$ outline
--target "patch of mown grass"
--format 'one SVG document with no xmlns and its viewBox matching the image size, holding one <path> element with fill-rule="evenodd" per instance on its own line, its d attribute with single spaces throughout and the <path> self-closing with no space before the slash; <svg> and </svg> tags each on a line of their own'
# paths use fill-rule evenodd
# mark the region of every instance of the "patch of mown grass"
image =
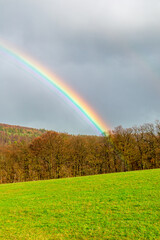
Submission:
<svg viewBox="0 0 160 240">
<path fill-rule="evenodd" d="M 111 174 L 82 177 L 54 180 L 9 184 L 0 185 L 0 239 L 4 239 L 27 240 L 32 239 L 39 240 L 89 239 L 160 239 L 160 169 L 150 170 Z"/>
</svg>

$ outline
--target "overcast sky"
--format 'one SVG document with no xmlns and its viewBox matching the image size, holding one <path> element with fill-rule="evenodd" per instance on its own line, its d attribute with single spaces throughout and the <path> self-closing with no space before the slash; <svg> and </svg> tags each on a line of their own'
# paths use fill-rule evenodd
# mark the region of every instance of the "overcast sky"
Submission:
<svg viewBox="0 0 160 240">
<path fill-rule="evenodd" d="M 0 39 L 30 56 L 48 68 L 79 94 L 112 129 L 120 124 L 124 127 L 128 127 L 154 121 L 160 118 L 160 0 L 66 0 L 0 0 Z M 88 122 L 80 115 L 53 90 L 45 83 L 39 81 L 10 62 L 7 57 L 0 54 L 0 122 L 4 123 L 48 129 L 76 134 L 96 134 Z"/>
</svg>

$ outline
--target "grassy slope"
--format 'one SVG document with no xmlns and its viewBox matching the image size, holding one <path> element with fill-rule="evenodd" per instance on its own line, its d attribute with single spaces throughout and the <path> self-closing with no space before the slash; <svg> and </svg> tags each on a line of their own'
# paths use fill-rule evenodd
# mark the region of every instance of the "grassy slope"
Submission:
<svg viewBox="0 0 160 240">
<path fill-rule="evenodd" d="M 150 170 L 102 175 L 66 179 L 43 181 L 0 185 L 0 239 L 36 239 L 34 240 L 43 239 L 115 239 L 160 239 L 160 169 L 155 170 Z"/>
</svg>

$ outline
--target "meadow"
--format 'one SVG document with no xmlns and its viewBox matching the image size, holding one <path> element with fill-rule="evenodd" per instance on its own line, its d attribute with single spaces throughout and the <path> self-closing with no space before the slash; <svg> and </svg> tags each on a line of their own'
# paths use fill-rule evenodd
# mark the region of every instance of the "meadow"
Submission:
<svg viewBox="0 0 160 240">
<path fill-rule="evenodd" d="M 120 173 L 115 173 L 100 175 L 50 180 L 37 181 L 18 183 L 4 184 L 0 185 L 0 239 L 4 239 L 27 240 L 32 239 L 36 240 L 91 239 L 160 239 L 160 168 L 153 170 L 149 170 Z"/>
</svg>

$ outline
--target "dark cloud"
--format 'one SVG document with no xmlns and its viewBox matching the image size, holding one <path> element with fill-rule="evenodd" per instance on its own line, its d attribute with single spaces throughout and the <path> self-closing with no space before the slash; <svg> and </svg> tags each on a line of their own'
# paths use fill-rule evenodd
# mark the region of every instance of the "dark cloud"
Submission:
<svg viewBox="0 0 160 240">
<path fill-rule="evenodd" d="M 81 0 L 76 1 L 72 0 L 65 1 L 59 0 L 48 0 L 44 1 L 40 0 L 0 0 L 0 38 L 36 59 L 55 73 L 69 85 L 92 106 L 99 115 L 112 127 L 119 125 L 126 127 L 146 122 L 153 121 L 160 118 L 160 113 L 159 104 L 160 97 L 159 93 L 160 87 L 159 81 L 160 77 L 159 67 L 160 59 L 160 4 L 158 0 L 151 1 L 147 0 L 132 1 L 124 0 L 104 0 L 100 1 L 94 0 Z M 0 122 L 52 129 L 59 131 L 66 131 L 72 133 L 81 133 L 94 134 L 95 132 L 85 120 L 62 98 L 58 95 L 54 89 L 50 89 L 45 83 L 35 79 L 18 67 L 8 62 L 7 58 L 0 55 Z"/>
</svg>

